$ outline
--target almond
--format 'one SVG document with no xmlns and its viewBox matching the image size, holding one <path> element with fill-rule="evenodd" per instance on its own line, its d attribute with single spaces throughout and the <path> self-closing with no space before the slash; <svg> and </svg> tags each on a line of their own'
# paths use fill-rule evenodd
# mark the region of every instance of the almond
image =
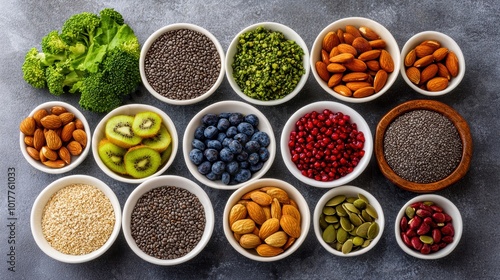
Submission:
<svg viewBox="0 0 500 280">
<path fill-rule="evenodd" d="M 386 42 L 382 39 L 379 39 L 375 40 L 369 41 L 370 44 L 373 49 L 382 49 L 386 47 Z"/>
<path fill-rule="evenodd" d="M 29 136 L 33 135 L 36 129 L 36 123 L 34 118 L 30 116 L 22 120 L 19 126 L 20 132 L 27 136 Z"/>
<path fill-rule="evenodd" d="M 443 77 L 448 79 L 449 81 L 451 78 L 451 76 L 447 68 L 444 64 L 440 63 L 435 64 L 438 66 L 438 71 L 437 75 L 440 77 Z"/>
<path fill-rule="evenodd" d="M 458 75 L 459 71 L 459 67 L 458 58 L 454 52 L 453 51 L 449 51 L 445 61 L 445 64 L 449 72 L 452 77 L 456 77 Z"/>
<path fill-rule="evenodd" d="M 83 148 L 86 147 L 87 143 L 87 135 L 85 131 L 81 129 L 77 129 L 73 131 L 72 135 L 74 140 L 80 143 Z"/>
<path fill-rule="evenodd" d="M 336 86 L 333 89 L 335 92 L 343 96 L 349 97 L 352 96 L 352 92 L 347 86 L 340 84 Z"/>
<path fill-rule="evenodd" d="M 419 69 L 413 66 L 406 69 L 406 75 L 411 82 L 416 85 L 420 84 L 420 76 L 421 74 Z"/>
<path fill-rule="evenodd" d="M 435 61 L 438 62 L 444 59 L 447 55 L 449 51 L 447 48 L 443 47 L 441 47 L 433 52 L 433 56 Z"/>
<path fill-rule="evenodd" d="M 369 70 L 370 69 L 372 71 L 376 71 L 380 70 L 380 63 L 376 60 L 369 60 L 371 61 L 367 61 L 366 64 Z"/>
<path fill-rule="evenodd" d="M 271 213 L 271 209 L 270 205 L 266 206 L 263 206 L 262 208 L 264 211 L 266 218 L 267 221 L 269 219 L 272 218 Z"/>
<path fill-rule="evenodd" d="M 283 231 L 278 231 L 274 233 L 266 238 L 265 238 L 264 242 L 269 245 L 278 248 L 284 246 L 288 239 L 288 234 Z"/>
<path fill-rule="evenodd" d="M 78 142 L 73 140 L 69 143 L 68 143 L 66 147 L 70 153 L 71 155 L 76 156 L 80 155 L 83 149 L 82 148 L 81 144 Z"/>
<path fill-rule="evenodd" d="M 250 233 L 246 234 L 244 234 L 240 236 L 239 240 L 239 244 L 244 248 L 247 249 L 251 249 L 255 248 L 261 244 L 262 244 L 261 239 L 257 235 Z"/>
<path fill-rule="evenodd" d="M 372 85 L 371 83 L 367 82 L 350 82 L 346 83 L 346 85 L 350 90 L 354 92 L 355 91 L 361 88 L 367 87 L 371 87 Z"/>
<path fill-rule="evenodd" d="M 39 109 L 41 110 L 37 110 L 33 115 L 33 119 L 34 118 L 37 125 L 38 126 L 42 126 L 42 125 L 40 121 L 41 119 L 49 114 L 47 110 L 45 109 Z"/>
<path fill-rule="evenodd" d="M 236 221 L 231 225 L 231 229 L 234 233 L 241 234 L 245 234 L 253 232 L 256 226 L 255 227 L 255 222 L 251 219 L 242 219 Z"/>
<path fill-rule="evenodd" d="M 272 218 L 267 220 L 261 225 L 259 233 L 259 237 L 264 240 L 265 239 L 279 230 L 280 226 L 280 222 L 278 218 Z"/>
<path fill-rule="evenodd" d="M 301 232 L 300 224 L 298 222 L 293 216 L 289 215 L 282 215 L 281 219 L 280 220 L 280 225 L 283 230 L 289 235 L 295 238 L 297 238 L 300 236 Z"/>
<path fill-rule="evenodd" d="M 431 79 L 431 78 L 435 77 L 438 71 L 438 66 L 435 64 L 430 64 L 422 70 L 420 78 L 420 83 L 424 83 Z"/>
<path fill-rule="evenodd" d="M 348 82 L 361 81 L 365 81 L 367 80 L 369 76 L 367 73 L 361 72 L 350 72 L 352 73 L 345 74 L 342 79 L 343 82 Z"/>
<path fill-rule="evenodd" d="M 245 206 L 241 204 L 237 203 L 239 204 L 235 204 L 231 209 L 229 215 L 229 224 L 231 225 L 236 221 L 241 219 L 245 219 L 247 215 L 247 210 Z"/>
<path fill-rule="evenodd" d="M 330 74 L 327 69 L 327 65 L 321 61 L 317 61 L 315 64 L 316 71 L 318 75 L 323 81 L 328 82 L 329 78 L 330 78 Z"/>
<path fill-rule="evenodd" d="M 281 248 L 274 247 L 267 244 L 262 244 L 256 247 L 256 249 L 257 253 L 261 256 L 266 257 L 272 257 L 281 254 L 284 250 Z"/>
<path fill-rule="evenodd" d="M 385 70 L 386 72 L 391 73 L 394 71 L 394 63 L 392 57 L 389 52 L 383 49 L 381 52 L 379 59 L 379 61 L 381 69 Z"/>
<path fill-rule="evenodd" d="M 55 131 L 50 129 L 45 134 L 46 145 L 49 149 L 54 150 L 58 150 L 62 145 L 62 141 Z"/>
<path fill-rule="evenodd" d="M 286 250 L 295 242 L 296 238 L 289 236 L 287 242 L 285 244 L 282 248 L 285 250 Z"/>
<path fill-rule="evenodd" d="M 330 62 L 333 63 L 345 63 L 354 59 L 354 55 L 350 53 L 341 53 L 341 54 L 331 57 L 330 58 Z"/>
<path fill-rule="evenodd" d="M 342 65 L 344 64 L 336 63 L 329 63 L 327 66 L 327 68 L 328 72 L 333 73 L 341 73 L 346 71 L 346 66 Z"/>
<path fill-rule="evenodd" d="M 354 40 L 356 37 L 353 35 L 349 33 L 345 33 L 345 31 L 343 35 L 344 39 L 344 43 L 351 45 Z"/>
<path fill-rule="evenodd" d="M 43 155 L 43 156 L 49 160 L 50 160 L 54 161 L 58 159 L 58 153 L 52 150 L 46 146 L 44 146 L 40 151 Z"/>
<path fill-rule="evenodd" d="M 281 203 L 285 203 L 285 204 L 289 203 L 290 199 L 286 191 L 280 188 L 275 187 L 266 191 L 266 193 L 274 199 L 275 198 Z"/>
<path fill-rule="evenodd" d="M 438 41 L 434 40 L 426 40 L 424 41 L 419 45 L 426 46 L 433 48 L 435 50 L 436 50 L 441 47 L 441 45 Z"/>
<path fill-rule="evenodd" d="M 264 211 L 260 205 L 252 201 L 249 201 L 246 206 L 249 218 L 250 217 L 256 223 L 260 225 L 264 223 L 266 220 L 266 216 L 264 212 Z"/>
<path fill-rule="evenodd" d="M 69 151 L 66 147 L 61 147 L 58 152 L 58 154 L 59 158 L 65 162 L 68 166 L 71 162 L 71 155 Z"/>
<path fill-rule="evenodd" d="M 323 49 L 321 51 L 321 61 L 326 64 L 330 63 L 329 62 L 329 53 Z"/>
<path fill-rule="evenodd" d="M 374 78 L 373 85 L 375 92 L 379 92 L 385 85 L 387 81 L 388 77 L 388 75 L 386 71 L 384 70 L 379 70 L 376 74 Z"/>
<path fill-rule="evenodd" d="M 62 106 L 53 106 L 50 110 L 51 114 L 58 115 L 62 114 L 63 113 L 67 112 L 66 108 L 65 108 Z"/>
<path fill-rule="evenodd" d="M 38 151 L 44 146 L 46 142 L 44 134 L 42 129 L 39 128 L 35 130 L 33 138 L 33 147 Z"/>
<path fill-rule="evenodd" d="M 355 26 L 351 25 L 346 25 L 345 30 L 346 33 L 350 34 L 355 38 L 361 37 L 362 36 L 359 30 Z"/>
<path fill-rule="evenodd" d="M 377 49 L 373 50 L 370 50 L 362 53 L 358 56 L 358 60 L 359 59 L 366 62 L 367 61 L 376 59 L 380 56 L 381 50 Z"/>
<path fill-rule="evenodd" d="M 73 113 L 69 112 L 66 112 L 59 115 L 60 120 L 61 118 L 62 124 L 63 126 L 74 120 L 75 116 Z"/>
<path fill-rule="evenodd" d="M 32 147 L 34 146 L 34 137 L 32 136 L 25 136 L 24 138 L 24 142 L 27 146 Z"/>
<path fill-rule="evenodd" d="M 29 156 L 30 156 L 35 160 L 39 161 L 40 159 L 40 155 L 39 151 L 32 147 L 28 146 L 26 149 L 27 152 Z"/>
<path fill-rule="evenodd" d="M 265 206 L 270 205 L 272 201 L 272 197 L 270 196 L 266 193 L 259 191 L 257 192 L 253 192 L 250 197 L 252 201 L 253 201 L 261 206 Z"/>
<path fill-rule="evenodd" d="M 298 209 L 294 206 L 287 204 L 282 206 L 282 215 L 289 215 L 295 218 L 300 225 L 301 219 L 301 215 Z"/>
<path fill-rule="evenodd" d="M 358 51 L 356 52 L 360 54 L 367 51 L 372 50 L 372 48 L 368 41 L 364 38 L 362 37 L 359 37 L 355 38 L 352 44 L 352 46 Z"/>
<path fill-rule="evenodd" d="M 368 97 L 369 96 L 374 94 L 375 93 L 375 89 L 372 87 L 363 87 L 365 88 L 361 88 L 353 92 L 353 97 L 358 98 Z"/>
<path fill-rule="evenodd" d="M 76 129 L 80 129 L 84 130 L 85 129 L 84 126 L 83 122 L 79 119 L 75 119 L 75 127 Z"/>
<path fill-rule="evenodd" d="M 337 85 L 342 81 L 343 73 L 334 73 L 330 78 L 327 83 L 328 87 L 332 88 Z"/>
<path fill-rule="evenodd" d="M 415 47 L 415 53 L 417 58 L 421 58 L 425 56 L 433 54 L 433 53 L 435 50 L 435 49 L 427 45 L 419 45 Z"/>
<path fill-rule="evenodd" d="M 416 60 L 413 66 L 420 68 L 425 67 L 433 63 L 434 59 L 433 55 L 431 54 L 432 55 L 428 55 Z"/>
<path fill-rule="evenodd" d="M 61 133 L 61 140 L 64 142 L 69 142 L 73 137 L 73 130 L 74 132 L 76 128 L 75 126 L 75 122 L 69 122 L 62 128 Z"/>
<path fill-rule="evenodd" d="M 427 85 L 427 90 L 434 92 L 444 90 L 448 85 L 448 79 L 447 79 L 443 77 L 435 77 L 433 78 L 427 82 L 426 87 Z"/>
<path fill-rule="evenodd" d="M 41 162 L 45 165 L 51 168 L 61 168 L 65 166 L 65 165 L 64 161 L 60 160 L 50 161 L 52 160 L 43 161 Z"/>
<path fill-rule="evenodd" d="M 331 51 L 333 47 L 337 46 L 340 42 L 338 37 L 337 36 L 334 32 L 328 32 L 323 39 L 322 43 L 322 47 L 325 51 L 329 52 Z"/>
<path fill-rule="evenodd" d="M 340 54 L 340 52 L 338 46 L 335 47 L 331 50 L 329 54 L 329 58 L 330 58 L 339 54 Z M 326 62 L 326 64 L 330 63 L 328 62 L 330 61 Z"/>
<path fill-rule="evenodd" d="M 43 127 L 49 129 L 54 129 L 54 130 L 62 126 L 62 122 L 58 115 L 48 115 L 44 117 L 40 120 L 40 121 Z"/>
<path fill-rule="evenodd" d="M 339 39 L 340 43 L 345 43 L 344 37 L 344 33 L 343 29 L 339 28 L 338 28 L 336 32 L 337 36 Z"/>
<path fill-rule="evenodd" d="M 341 53 L 349 53 L 353 55 L 353 56 L 357 56 L 358 54 L 358 52 L 354 46 L 345 43 L 337 45 L 337 48 L 340 54 Z M 332 57 L 331 55 L 330 57 Z"/>
<path fill-rule="evenodd" d="M 358 28 L 362 36 L 368 40 L 375 40 L 380 39 L 379 35 L 373 30 L 371 28 L 364 26 L 362 26 Z"/>
<path fill-rule="evenodd" d="M 415 49 L 411 49 L 405 57 L 404 61 L 404 65 L 407 67 L 413 66 L 416 60 L 416 56 Z"/>
<path fill-rule="evenodd" d="M 359 59 L 356 59 L 356 58 L 348 62 L 344 63 L 345 68 L 349 69 L 350 71 L 357 72 L 363 72 L 367 70 L 367 66 L 366 63 Z"/>
<path fill-rule="evenodd" d="M 273 198 L 273 201 L 270 208 L 271 210 L 271 217 L 274 218 L 280 219 L 282 214 L 281 205 L 277 198 Z"/>
</svg>

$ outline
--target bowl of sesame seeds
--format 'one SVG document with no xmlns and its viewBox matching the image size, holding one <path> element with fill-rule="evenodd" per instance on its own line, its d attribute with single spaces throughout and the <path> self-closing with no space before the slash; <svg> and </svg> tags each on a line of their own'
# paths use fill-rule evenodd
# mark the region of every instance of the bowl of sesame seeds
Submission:
<svg viewBox="0 0 500 280">
<path fill-rule="evenodd" d="M 121 209 L 120 204 L 112 189 L 99 179 L 85 175 L 72 175 L 58 179 L 47 186 L 35 200 L 31 213 L 31 231 L 36 243 L 44 253 L 56 260 L 67 263 L 84 263 L 97 258 L 106 252 L 112 245 L 116 239 L 121 229 Z"/>
<path fill-rule="evenodd" d="M 145 87 L 153 96 L 166 103 L 176 105 L 189 105 L 202 101 L 214 93 L 221 83 L 225 73 L 223 48 L 215 36 L 207 30 L 197 25 L 185 23 L 177 23 L 162 27 L 153 33 L 144 44 L 141 51 L 139 64 L 141 77 Z"/>
<path fill-rule="evenodd" d="M 472 139 L 467 122 L 451 107 L 438 101 L 430 100 L 413 100 L 398 105 L 382 117 L 377 126 L 375 140 L 375 152 L 379 168 L 385 177 L 402 189 L 419 193 L 430 193 L 446 188 L 464 177 L 469 168 L 472 155 Z"/>
</svg>

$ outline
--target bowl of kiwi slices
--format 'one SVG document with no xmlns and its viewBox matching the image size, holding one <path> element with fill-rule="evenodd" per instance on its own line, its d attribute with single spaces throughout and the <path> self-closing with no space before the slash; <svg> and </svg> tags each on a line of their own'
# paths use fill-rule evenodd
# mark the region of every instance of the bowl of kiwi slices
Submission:
<svg viewBox="0 0 500 280">
<path fill-rule="evenodd" d="M 116 108 L 105 116 L 98 124 L 93 135 L 92 151 L 95 161 L 104 173 L 119 181 L 127 183 L 141 183 L 148 178 L 160 175 L 167 170 L 174 160 L 178 147 L 178 136 L 173 122 L 165 112 L 153 106 L 141 104 L 130 104 Z"/>
</svg>

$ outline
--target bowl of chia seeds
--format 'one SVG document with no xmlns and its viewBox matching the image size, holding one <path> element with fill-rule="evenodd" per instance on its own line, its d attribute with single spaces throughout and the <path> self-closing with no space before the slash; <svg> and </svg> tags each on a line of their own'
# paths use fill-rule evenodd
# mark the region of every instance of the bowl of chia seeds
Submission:
<svg viewBox="0 0 500 280">
<path fill-rule="evenodd" d="M 44 253 L 56 260 L 67 263 L 84 263 L 97 258 L 106 252 L 112 245 L 116 239 L 121 229 L 121 209 L 120 204 L 114 192 L 105 183 L 98 179 L 87 175 L 70 175 L 59 179 L 48 185 L 37 197 L 32 207 L 30 220 L 31 226 L 31 231 L 36 243 Z"/>
<path fill-rule="evenodd" d="M 217 189 L 234 190 L 253 180 L 260 178 L 267 172 L 273 163 L 276 152 L 276 143 L 272 126 L 264 114 L 250 104 L 239 101 L 222 101 L 210 105 L 204 108 L 193 117 L 186 127 L 183 139 L 183 153 L 186 165 L 193 176 L 204 185 Z"/>
<path fill-rule="evenodd" d="M 146 261 L 158 265 L 168 266 L 177 265 L 189 261 L 200 253 L 210 240 L 214 227 L 214 211 L 209 197 L 201 187 L 192 181 L 183 177 L 168 175 L 149 179 L 141 184 L 130 194 L 123 208 L 122 228 L 126 241 L 133 252 Z"/>
<path fill-rule="evenodd" d="M 430 100 L 414 100 L 400 104 L 384 115 L 377 125 L 375 141 L 375 151 L 378 165 L 385 177 L 398 186 L 406 190 L 421 193 L 434 192 L 445 188 L 455 183 L 465 176 L 469 168 L 472 155 L 472 139 L 467 122 L 451 107 L 438 101 Z"/>
<path fill-rule="evenodd" d="M 237 34 L 228 47 L 225 64 L 227 78 L 234 91 L 244 100 L 252 104 L 270 106 L 281 104 L 290 100 L 299 93 L 307 81 L 309 74 L 309 52 L 307 46 L 299 34 L 289 27 L 275 22 L 262 22 L 247 27 Z"/>
<path fill-rule="evenodd" d="M 223 80 L 225 71 L 224 64 L 224 52 L 221 45 L 215 36 L 205 29 L 197 25 L 185 23 L 176 23 L 161 28 L 152 34 L 146 41 L 141 50 L 139 67 L 142 80 L 145 87 L 153 96 L 166 103 L 176 105 L 190 105 L 201 101 L 207 98 L 215 92 Z"/>
</svg>

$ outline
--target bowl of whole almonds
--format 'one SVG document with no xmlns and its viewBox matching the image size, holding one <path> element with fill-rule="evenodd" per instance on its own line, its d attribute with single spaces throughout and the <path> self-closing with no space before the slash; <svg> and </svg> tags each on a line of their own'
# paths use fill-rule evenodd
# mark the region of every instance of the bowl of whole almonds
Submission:
<svg viewBox="0 0 500 280">
<path fill-rule="evenodd" d="M 398 45 L 391 33 L 381 24 L 370 19 L 359 17 L 350 17 L 335 21 L 323 29 L 316 38 L 312 47 L 310 60 L 311 70 L 317 82 L 327 93 L 345 102 L 359 103 L 373 100 L 384 94 L 396 80 L 400 70 L 400 53 Z"/>
<path fill-rule="evenodd" d="M 401 74 L 406 83 L 413 89 L 419 93 L 428 96 L 436 96 L 443 95 L 450 92 L 459 85 L 465 74 L 465 61 L 464 56 L 458 44 L 452 38 L 445 34 L 434 31 L 426 31 L 414 35 L 408 40 L 402 49 L 401 54 Z"/>
<path fill-rule="evenodd" d="M 73 169 L 83 162 L 88 154 L 91 144 L 91 133 L 90 128 L 83 114 L 73 106 L 65 102 L 51 101 L 39 105 L 26 117 L 21 122 L 19 127 L 20 131 L 20 147 L 23 155 L 30 165 L 43 172 L 53 174 L 59 174 L 67 172 Z"/>
</svg>

